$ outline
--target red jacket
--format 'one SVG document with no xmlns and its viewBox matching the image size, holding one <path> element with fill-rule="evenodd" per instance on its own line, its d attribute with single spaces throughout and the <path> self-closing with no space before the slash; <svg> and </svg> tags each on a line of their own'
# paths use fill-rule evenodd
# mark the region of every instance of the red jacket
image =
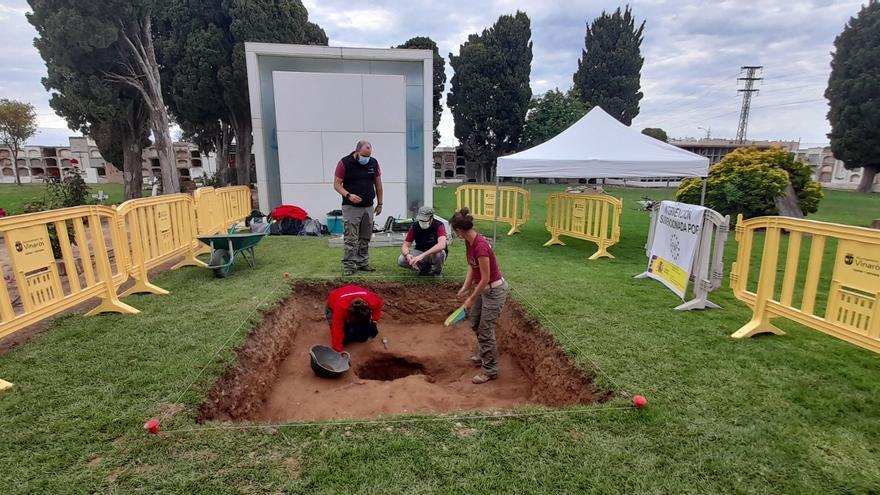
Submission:
<svg viewBox="0 0 880 495">
<path fill-rule="evenodd" d="M 338 352 L 343 351 L 344 329 L 349 307 L 357 299 L 363 299 L 370 307 L 372 314 L 372 320 L 378 322 L 381 316 L 382 300 L 380 296 L 364 288 L 354 285 L 347 285 L 331 291 L 328 297 L 327 305 L 333 312 L 331 327 L 331 347 Z"/>
</svg>

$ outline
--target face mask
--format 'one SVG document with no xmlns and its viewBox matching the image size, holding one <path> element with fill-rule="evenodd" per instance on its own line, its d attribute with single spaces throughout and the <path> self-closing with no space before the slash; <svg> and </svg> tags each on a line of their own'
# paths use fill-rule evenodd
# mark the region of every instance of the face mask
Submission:
<svg viewBox="0 0 880 495">
<path fill-rule="evenodd" d="M 427 222 L 419 221 L 418 223 L 422 229 L 427 229 L 431 226 L 431 222 Z"/>
<path fill-rule="evenodd" d="M 366 165 L 369 163 L 370 159 L 370 157 L 360 156 L 358 159 L 359 163 L 362 165 Z"/>
</svg>

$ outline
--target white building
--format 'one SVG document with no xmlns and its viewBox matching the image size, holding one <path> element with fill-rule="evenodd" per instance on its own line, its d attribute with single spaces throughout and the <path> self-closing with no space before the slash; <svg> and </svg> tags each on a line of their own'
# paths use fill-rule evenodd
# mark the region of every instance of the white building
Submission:
<svg viewBox="0 0 880 495">
<path fill-rule="evenodd" d="M 409 217 L 421 205 L 431 205 L 434 174 L 432 156 L 432 88 L 433 54 L 430 50 L 347 48 L 306 45 L 245 43 L 256 161 L 256 180 L 261 211 L 269 211 L 280 204 L 294 204 L 318 218 L 341 206 L 341 198 L 333 189 L 335 168 L 341 157 L 353 151 L 357 140 L 366 139 L 373 144 L 373 157 L 379 161 L 384 189 L 383 215 Z"/>
<path fill-rule="evenodd" d="M 36 145 L 27 145 L 20 151 L 17 162 L 17 166 L 22 183 L 36 183 L 43 182 L 50 178 L 61 178 L 74 170 L 81 171 L 86 182 L 94 184 L 107 183 L 122 183 L 123 179 L 121 168 L 104 160 L 93 140 L 83 137 L 69 137 L 67 145 L 52 146 Z M 195 179 L 216 173 L 216 159 L 213 153 L 208 156 L 200 153 L 195 145 L 188 143 L 175 143 L 174 148 L 179 172 L 182 179 Z M 157 152 L 153 146 L 144 149 L 143 154 L 142 170 L 144 178 L 161 177 Z M 0 183 L 14 183 L 15 179 L 12 161 L 12 150 L 0 146 Z"/>
<path fill-rule="evenodd" d="M 797 158 L 813 167 L 813 178 L 819 182 L 823 187 L 828 189 L 849 190 L 856 190 L 862 178 L 862 169 L 847 170 L 842 161 L 835 158 L 830 147 L 815 147 L 798 150 Z M 880 192 L 880 174 L 876 175 L 873 186 L 873 192 Z"/>
</svg>

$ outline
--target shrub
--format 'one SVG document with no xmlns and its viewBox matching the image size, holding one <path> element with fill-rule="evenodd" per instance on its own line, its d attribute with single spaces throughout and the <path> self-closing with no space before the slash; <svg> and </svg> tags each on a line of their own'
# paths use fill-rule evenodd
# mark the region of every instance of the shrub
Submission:
<svg viewBox="0 0 880 495">
<path fill-rule="evenodd" d="M 84 205 L 89 203 L 91 191 L 80 174 L 76 173 L 71 173 L 61 181 L 47 184 L 47 194 L 50 199 L 48 202 L 51 208 L 63 208 Z"/>
<path fill-rule="evenodd" d="M 78 206 L 88 204 L 90 190 L 80 175 L 74 173 L 60 181 L 47 183 L 46 194 L 41 198 L 33 199 L 24 205 L 24 213 L 34 213 L 61 208 Z M 57 232 L 54 224 L 48 224 L 47 228 L 51 246 L 56 259 L 63 258 Z M 67 224 L 68 238 L 72 244 L 76 244 L 75 235 L 72 222 L 68 220 Z"/>
<path fill-rule="evenodd" d="M 742 148 L 729 153 L 718 163 L 710 168 L 706 193 L 706 205 L 724 215 L 730 214 L 733 219 L 739 212 L 746 218 L 768 215 L 777 215 L 776 199 L 784 193 L 790 183 L 798 198 L 798 203 L 804 214 L 815 213 L 824 194 L 818 183 L 811 178 L 810 167 L 799 161 L 795 161 L 793 154 L 778 148 L 762 151 L 752 148 Z M 676 193 L 676 200 L 697 205 L 700 200 L 702 181 L 698 177 L 684 180 Z"/>
</svg>

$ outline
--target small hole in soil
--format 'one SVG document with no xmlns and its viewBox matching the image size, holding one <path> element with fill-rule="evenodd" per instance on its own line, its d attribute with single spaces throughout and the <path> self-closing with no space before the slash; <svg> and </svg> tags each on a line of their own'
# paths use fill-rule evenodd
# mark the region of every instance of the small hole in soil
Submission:
<svg viewBox="0 0 880 495">
<path fill-rule="evenodd" d="M 424 366 L 419 363 L 410 361 L 402 357 L 390 356 L 372 359 L 356 367 L 355 372 L 359 378 L 366 380 L 393 381 L 410 375 L 425 374 Z"/>
</svg>

